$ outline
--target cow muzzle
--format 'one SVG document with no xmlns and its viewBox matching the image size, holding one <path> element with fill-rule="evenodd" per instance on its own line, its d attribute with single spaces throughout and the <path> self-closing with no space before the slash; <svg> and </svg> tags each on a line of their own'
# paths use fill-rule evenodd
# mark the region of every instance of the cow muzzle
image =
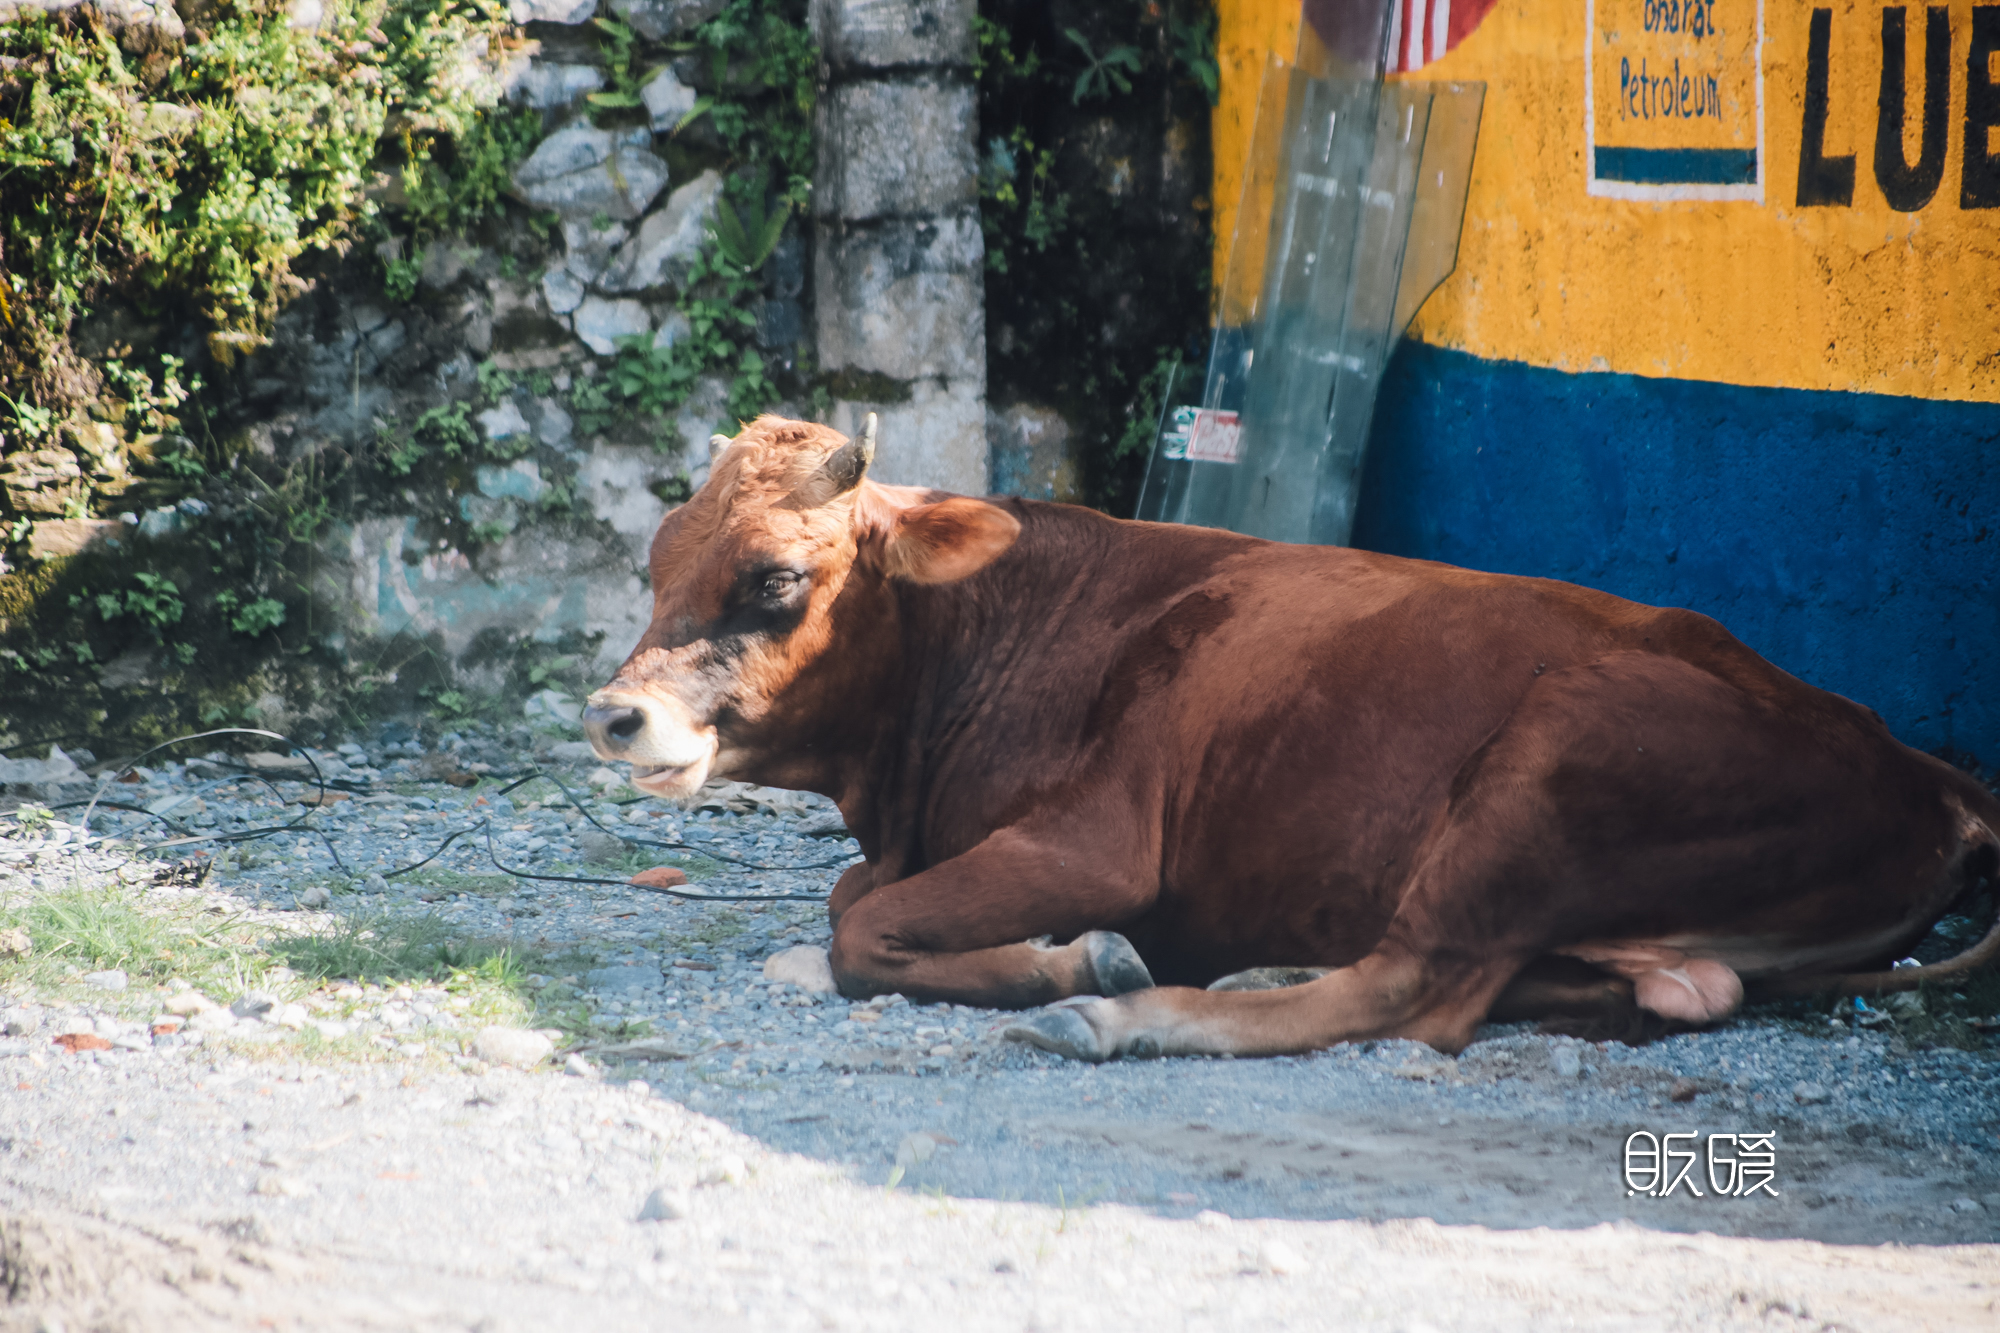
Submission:
<svg viewBox="0 0 2000 1333">
<path fill-rule="evenodd" d="M 699 724 L 682 704 L 643 693 L 606 690 L 591 696 L 581 719 L 586 735 L 598 755 L 606 760 L 630 762 L 633 786 L 660 798 L 690 796 L 706 780 L 719 744 L 715 728 Z"/>
</svg>

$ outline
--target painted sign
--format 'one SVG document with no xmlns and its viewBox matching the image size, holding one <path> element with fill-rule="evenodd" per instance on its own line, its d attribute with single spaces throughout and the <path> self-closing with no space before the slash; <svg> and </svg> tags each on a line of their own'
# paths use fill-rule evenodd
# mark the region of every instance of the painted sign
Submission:
<svg viewBox="0 0 2000 1333">
<path fill-rule="evenodd" d="M 1584 75 L 1587 190 L 1594 196 L 1624 199 L 1764 199 L 1763 0 L 1586 0 Z"/>
</svg>

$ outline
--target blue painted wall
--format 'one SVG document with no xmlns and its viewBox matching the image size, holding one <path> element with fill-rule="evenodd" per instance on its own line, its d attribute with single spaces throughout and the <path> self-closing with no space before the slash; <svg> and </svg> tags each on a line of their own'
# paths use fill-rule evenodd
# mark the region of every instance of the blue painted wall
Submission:
<svg viewBox="0 0 2000 1333">
<path fill-rule="evenodd" d="M 1565 579 L 1647 603 L 1686 607 L 1710 615 L 1786 671 L 1876 708 L 1905 742 L 1927 751 L 1949 746 L 2000 766 L 2000 406 L 1870 395 L 1751 387 L 1609 374 L 1576 375 L 1404 342 L 1392 359 L 1380 393 L 1353 541 L 1357 547 L 1488 570 Z"/>
</svg>

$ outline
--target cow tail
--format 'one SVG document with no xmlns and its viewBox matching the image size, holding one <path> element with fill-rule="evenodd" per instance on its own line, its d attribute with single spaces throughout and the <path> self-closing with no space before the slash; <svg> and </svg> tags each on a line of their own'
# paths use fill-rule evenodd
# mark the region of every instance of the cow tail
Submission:
<svg viewBox="0 0 2000 1333">
<path fill-rule="evenodd" d="M 1979 815 L 1967 811 L 1966 854 L 1960 865 L 1964 866 L 1969 890 L 1982 875 L 1993 892 L 1994 917 L 1982 939 L 1957 955 L 1932 964 L 1867 973 L 1829 974 L 1778 979 L 1760 985 L 1758 999 L 1805 995 L 1863 996 L 1909 991 L 1925 984 L 1963 977 L 2000 960 L 2000 834 L 1995 831 L 2000 822 L 2000 805 L 1989 798 L 1981 803 L 1988 808 Z"/>
</svg>

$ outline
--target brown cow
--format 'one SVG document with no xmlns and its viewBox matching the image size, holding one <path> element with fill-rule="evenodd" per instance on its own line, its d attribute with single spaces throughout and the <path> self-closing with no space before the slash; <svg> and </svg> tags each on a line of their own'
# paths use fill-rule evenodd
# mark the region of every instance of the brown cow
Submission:
<svg viewBox="0 0 2000 1333">
<path fill-rule="evenodd" d="M 868 482 L 873 429 L 854 444 L 824 427 L 764 417 L 724 445 L 701 492 L 665 518 L 652 546 L 653 622 L 623 668 L 591 701 L 584 723 L 601 756 L 632 761 L 635 784 L 661 797 L 687 796 L 712 776 L 821 792 L 837 801 L 866 856 L 834 889 L 832 965 L 842 991 L 1015 1008 L 1102 995 L 1025 1018 L 1009 1034 L 1084 1059 L 1183 1053 L 1281 1054 L 1369 1037 L 1411 1037 L 1456 1052 L 1488 1016 L 1560 1015 L 1700 1025 L 1733 1011 L 1747 981 L 1780 991 L 1897 989 L 1971 969 L 2000 953 L 2000 926 L 1952 962 L 1876 975 L 1836 975 L 1894 958 L 2000 866 L 2000 803 L 1967 776 L 1898 743 L 1872 712 L 1776 670 L 1709 619 L 1546 580 L 1499 576 L 1345 549 L 1276 544 L 1214 530 L 1125 522 L 1066 505 L 959 497 Z M 1335 969 L 1309 984 L 1266 991 L 1192 990 L 1241 969 L 1275 965 Z"/>
</svg>

